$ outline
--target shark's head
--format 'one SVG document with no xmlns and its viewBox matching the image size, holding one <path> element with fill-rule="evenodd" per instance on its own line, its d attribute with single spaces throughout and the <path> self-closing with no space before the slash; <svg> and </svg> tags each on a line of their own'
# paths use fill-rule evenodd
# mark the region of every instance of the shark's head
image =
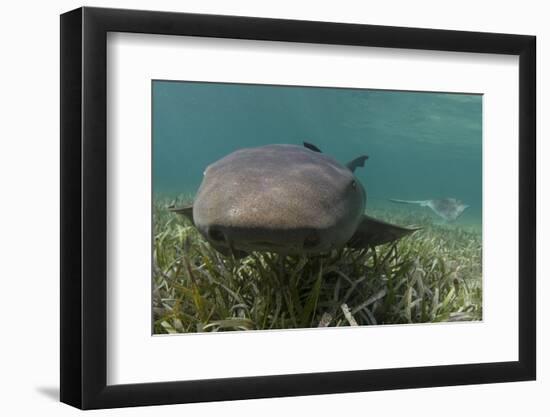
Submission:
<svg viewBox="0 0 550 417">
<path fill-rule="evenodd" d="M 324 252 L 344 246 L 355 232 L 365 209 L 366 195 L 364 188 L 353 173 L 353 169 L 341 164 L 332 158 L 315 150 L 293 145 L 269 145 L 261 147 L 242 149 L 232 153 L 207 167 L 193 206 L 193 219 L 200 233 L 218 250 L 267 251 L 291 254 L 307 254 Z"/>
</svg>

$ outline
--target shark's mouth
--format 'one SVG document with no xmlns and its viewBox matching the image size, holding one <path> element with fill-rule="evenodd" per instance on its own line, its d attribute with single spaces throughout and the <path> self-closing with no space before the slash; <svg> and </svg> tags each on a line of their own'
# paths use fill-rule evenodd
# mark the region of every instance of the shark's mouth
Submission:
<svg viewBox="0 0 550 417">
<path fill-rule="evenodd" d="M 308 236 L 301 242 L 287 242 L 283 243 L 265 240 L 251 241 L 230 241 L 226 243 L 231 247 L 240 248 L 250 250 L 263 250 L 274 251 L 297 250 L 314 250 L 319 244 L 321 240 L 317 237 L 312 237 Z"/>
<path fill-rule="evenodd" d="M 248 236 L 241 230 L 226 228 L 215 226 L 211 226 L 206 231 L 205 236 L 211 243 L 219 247 L 248 251 L 299 252 L 303 251 L 308 252 L 314 251 L 322 246 L 322 241 L 321 234 L 317 230 L 283 231 L 275 234 L 273 230 L 261 232 L 257 230 L 255 232 L 256 236 Z"/>
<path fill-rule="evenodd" d="M 266 241 L 256 241 L 254 242 L 245 242 L 246 245 L 261 247 L 274 248 L 282 248 L 288 245 Z"/>
</svg>

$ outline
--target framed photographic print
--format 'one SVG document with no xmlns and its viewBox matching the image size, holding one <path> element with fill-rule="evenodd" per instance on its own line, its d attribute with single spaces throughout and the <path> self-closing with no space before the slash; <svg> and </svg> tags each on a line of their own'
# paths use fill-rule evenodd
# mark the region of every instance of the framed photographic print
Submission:
<svg viewBox="0 0 550 417">
<path fill-rule="evenodd" d="M 61 15 L 61 401 L 85 409 L 531 380 L 536 376 L 535 257 L 535 37 L 529 36 L 228 16 L 91 8 L 81 8 Z"/>
</svg>

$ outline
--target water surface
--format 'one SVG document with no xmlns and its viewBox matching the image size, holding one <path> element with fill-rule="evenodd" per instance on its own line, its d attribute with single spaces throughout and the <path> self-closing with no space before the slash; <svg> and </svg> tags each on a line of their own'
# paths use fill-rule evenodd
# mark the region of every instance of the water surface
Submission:
<svg viewBox="0 0 550 417">
<path fill-rule="evenodd" d="M 307 140 L 344 164 L 362 154 L 370 155 L 365 167 L 355 171 L 367 191 L 367 210 L 390 207 L 389 198 L 417 200 L 452 197 L 460 199 L 471 206 L 459 220 L 457 224 L 480 229 L 482 209 L 482 95 L 328 88 L 276 86 L 169 81 L 153 81 L 153 193 L 159 197 L 196 194 L 205 166 L 239 148 L 278 143 L 300 144 Z M 412 206 L 391 207 L 400 210 L 412 210 L 433 215 L 425 208 L 419 209 Z"/>
</svg>

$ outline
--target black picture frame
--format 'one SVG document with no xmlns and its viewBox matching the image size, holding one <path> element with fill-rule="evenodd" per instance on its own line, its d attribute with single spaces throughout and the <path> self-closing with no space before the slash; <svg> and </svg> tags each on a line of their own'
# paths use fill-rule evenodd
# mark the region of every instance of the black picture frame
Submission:
<svg viewBox="0 0 550 417">
<path fill-rule="evenodd" d="M 274 19 L 83 7 L 61 15 L 61 310 L 61 401 L 79 408 L 88 409 L 320 394 L 532 380 L 536 378 L 536 140 L 535 124 L 536 92 L 536 38 L 532 36 Z M 106 41 L 108 32 L 121 32 L 277 41 L 518 55 L 519 59 L 519 294 L 519 361 L 505 362 L 299 374 L 120 385 L 107 385 L 106 298 L 107 180 Z"/>
</svg>

